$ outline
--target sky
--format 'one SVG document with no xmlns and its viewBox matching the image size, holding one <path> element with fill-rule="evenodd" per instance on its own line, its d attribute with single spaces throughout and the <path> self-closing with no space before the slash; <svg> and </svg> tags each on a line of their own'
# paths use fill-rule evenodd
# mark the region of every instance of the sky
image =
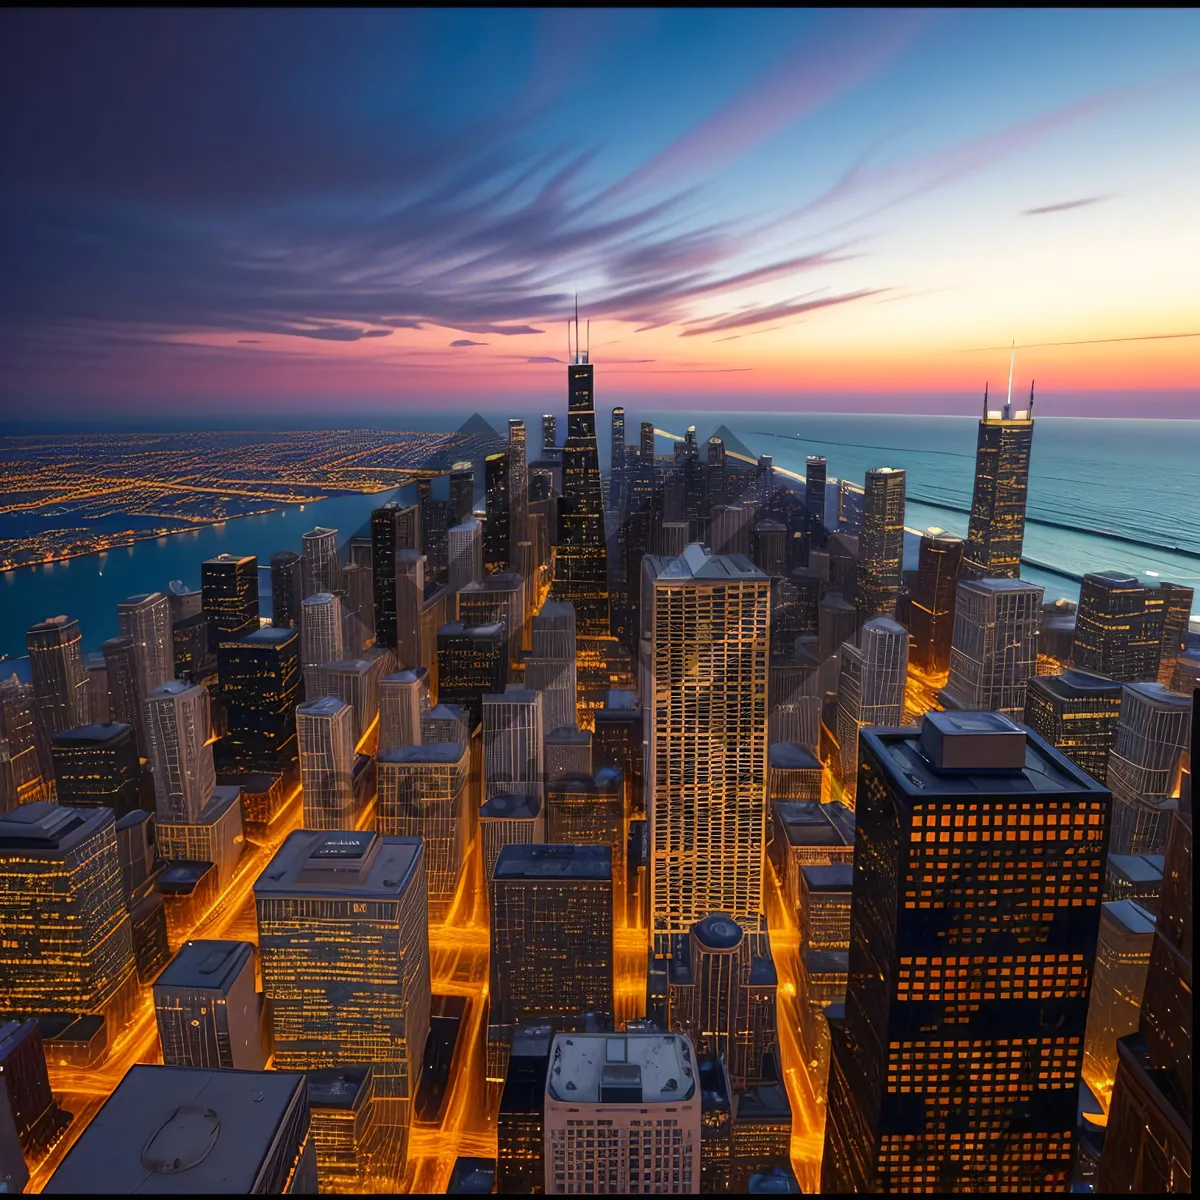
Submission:
<svg viewBox="0 0 1200 1200">
<path fill-rule="evenodd" d="M 6 419 L 245 419 L 333 424 L 338 413 L 395 415 L 442 406 L 491 413 L 563 399 L 567 321 L 576 300 L 589 329 L 599 402 L 691 411 L 976 412 L 985 385 L 1005 389 L 1015 341 L 1014 391 L 1024 394 L 1035 377 L 1042 414 L 1184 417 L 1200 414 L 1200 11 L 506 10 L 8 10 L 1 12 L 0 235 L 0 409 Z"/>
</svg>

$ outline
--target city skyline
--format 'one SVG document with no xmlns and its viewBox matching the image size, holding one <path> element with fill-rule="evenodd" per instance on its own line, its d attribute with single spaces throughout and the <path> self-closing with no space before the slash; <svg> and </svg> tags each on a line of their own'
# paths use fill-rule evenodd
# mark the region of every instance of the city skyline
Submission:
<svg viewBox="0 0 1200 1200">
<path fill-rule="evenodd" d="M 5 87 L 29 117 L 6 131 L 5 254 L 14 270 L 13 302 L 0 312 L 5 409 L 75 419 L 154 417 L 165 400 L 187 400 L 206 421 L 246 413 L 313 420 L 331 404 L 369 416 L 446 404 L 495 412 L 548 382 L 565 359 L 565 322 L 577 292 L 592 323 L 591 358 L 606 369 L 603 403 L 716 410 L 733 402 L 758 409 L 971 412 L 985 381 L 1002 388 L 1014 339 L 1019 393 L 1036 377 L 1043 415 L 1084 413 L 1185 416 L 1195 401 L 1194 368 L 1200 328 L 1179 246 L 1200 196 L 1194 122 L 1200 18 L 1189 12 L 928 13 L 653 11 L 634 13 L 11 13 L 4 18 L 16 62 Z"/>
</svg>

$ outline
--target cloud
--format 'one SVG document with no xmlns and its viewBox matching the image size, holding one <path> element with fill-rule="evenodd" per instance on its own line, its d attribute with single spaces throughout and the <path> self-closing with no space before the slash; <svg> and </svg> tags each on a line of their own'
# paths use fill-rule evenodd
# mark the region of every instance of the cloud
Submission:
<svg viewBox="0 0 1200 1200">
<path fill-rule="evenodd" d="M 1062 212 L 1092 205 L 1112 198 L 1106 195 L 1097 195 L 1023 210 L 1022 215 L 1041 215 Z"/>
<path fill-rule="evenodd" d="M 730 315 L 710 321 L 702 326 L 683 330 L 679 336 L 689 337 L 748 326 L 849 303 L 885 292 L 891 289 L 864 289 L 854 292 L 802 302 L 768 306 Z"/>
<path fill-rule="evenodd" d="M 255 339 L 238 339 L 238 344 L 253 345 L 259 345 L 264 344 L 261 340 Z"/>
<path fill-rule="evenodd" d="M 520 360 L 527 364 L 560 364 L 564 361 L 551 356 L 531 356 Z"/>
<path fill-rule="evenodd" d="M 485 346 L 489 344 L 485 342 L 479 342 L 468 339 L 457 339 L 449 343 L 451 348 L 481 346 Z"/>
</svg>

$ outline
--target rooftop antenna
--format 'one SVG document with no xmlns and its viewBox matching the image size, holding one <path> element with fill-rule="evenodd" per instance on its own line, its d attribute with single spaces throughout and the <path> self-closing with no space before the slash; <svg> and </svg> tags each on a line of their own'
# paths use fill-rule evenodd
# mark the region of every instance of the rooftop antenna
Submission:
<svg viewBox="0 0 1200 1200">
<path fill-rule="evenodd" d="M 584 361 L 586 362 L 590 361 L 590 319 L 586 322 L 585 331 L 585 340 Z"/>
<path fill-rule="evenodd" d="M 1029 416 L 1032 420 L 1034 400 L 1034 381 L 1031 380 L 1031 387 L 1029 405 Z"/>
<path fill-rule="evenodd" d="M 1010 367 L 1007 398 L 1004 409 L 1004 419 L 1008 421 L 1010 412 L 1011 404 L 1012 384 L 1013 370 L 1015 362 L 1015 339 L 1013 339 L 1010 361 Z"/>
<path fill-rule="evenodd" d="M 568 364 L 571 360 L 571 328 L 570 319 L 568 319 L 567 326 L 568 350 Z"/>
<path fill-rule="evenodd" d="M 986 421 L 988 414 L 988 383 L 985 381 L 985 395 L 983 401 L 983 416 Z"/>
</svg>

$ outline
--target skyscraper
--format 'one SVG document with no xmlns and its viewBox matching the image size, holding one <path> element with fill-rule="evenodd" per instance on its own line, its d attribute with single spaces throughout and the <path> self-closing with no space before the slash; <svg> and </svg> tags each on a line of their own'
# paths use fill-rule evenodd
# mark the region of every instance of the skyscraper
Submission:
<svg viewBox="0 0 1200 1200">
<path fill-rule="evenodd" d="M 0 682 L 0 741 L 5 749 L 0 758 L 0 815 L 21 805 L 40 798 L 48 781 L 44 778 L 39 749 L 40 734 L 35 713 L 33 691 L 29 685 L 21 684 L 15 676 Z"/>
<path fill-rule="evenodd" d="M 547 784 L 546 815 L 546 839 L 548 843 L 564 845 L 596 845 L 609 847 L 612 855 L 612 879 L 615 895 L 624 896 L 625 872 L 625 798 L 624 781 L 620 770 L 610 767 L 602 767 L 593 774 L 572 774 L 562 776 Z"/>
<path fill-rule="evenodd" d="M 555 1037 L 545 1087 L 545 1194 L 593 1193 L 695 1193 L 699 1188 L 701 1164 L 701 1102 L 694 1051 L 685 1035 L 646 1031 L 615 1036 L 610 1034 L 560 1034 Z"/>
<path fill-rule="evenodd" d="M 517 793 L 542 798 L 544 775 L 544 735 L 542 694 L 510 684 L 502 694 L 484 695 L 482 706 L 485 797 L 506 793 Z"/>
<path fill-rule="evenodd" d="M 419 745 L 421 741 L 420 718 L 430 707 L 428 671 L 424 668 L 410 668 L 384 676 L 379 684 L 379 711 L 380 719 L 378 749 L 380 753 L 411 745 Z"/>
<path fill-rule="evenodd" d="M 302 677 L 300 658 L 300 631 L 290 627 L 260 627 L 238 640 L 221 642 L 218 652 L 219 669 L 227 723 L 226 750 L 233 761 L 249 767 L 286 768 L 296 761 L 295 707 L 300 697 Z"/>
<path fill-rule="evenodd" d="M 102 647 L 102 653 L 105 661 L 110 703 L 110 715 L 114 720 L 133 726 L 140 750 L 144 757 L 147 751 L 145 732 L 145 715 L 142 702 L 137 693 L 138 682 L 133 640 L 125 635 L 105 640 Z M 203 656 L 211 660 L 207 619 L 203 617 L 205 622 Z"/>
<path fill-rule="evenodd" d="M 514 572 L 506 572 L 501 574 L 486 576 L 479 582 L 470 584 L 459 591 L 457 598 L 457 620 L 465 625 L 479 626 L 502 622 L 506 630 L 510 673 L 518 666 L 525 641 L 525 595 L 526 585 L 520 575 Z"/>
<path fill-rule="evenodd" d="M 1028 682 L 1024 713 L 1025 723 L 1078 766 L 1102 784 L 1107 781 L 1109 753 L 1114 744 L 1121 712 L 1121 685 L 1100 676 L 1069 669 L 1057 675 L 1033 677 Z"/>
<path fill-rule="evenodd" d="M 285 550 L 273 554 L 270 560 L 270 567 L 272 611 L 272 624 L 277 627 L 298 627 L 301 617 L 301 605 L 303 598 L 303 559 L 293 551 Z"/>
<path fill-rule="evenodd" d="M 333 593 L 341 587 L 341 564 L 338 551 L 336 530 L 319 526 L 301 536 L 305 597 L 317 593 Z"/>
<path fill-rule="evenodd" d="M 353 776 L 356 740 L 354 736 L 353 715 L 350 706 L 335 697 L 327 696 L 300 704 L 296 709 L 296 718 L 303 797 L 303 828 L 307 830 L 353 830 L 357 816 Z"/>
<path fill-rule="evenodd" d="M 0 1109 L 8 1107 L 19 1146 L 18 1154 L 31 1161 L 40 1160 L 71 1118 L 57 1106 L 49 1079 L 45 1049 L 38 1022 L 33 1019 L 0 1021 Z M 13 1194 L 20 1190 L 9 1176 L 6 1181 Z"/>
<path fill-rule="evenodd" d="M 1098 929 L 1109 792 L 1034 735 L 995 713 L 929 713 L 918 730 L 863 730 L 845 1020 L 831 1020 L 832 1054 L 821 1182 L 822 1192 L 1068 1190 L 1089 992 Z"/>
<path fill-rule="evenodd" d="M 568 370 L 568 433 L 563 449 L 563 495 L 558 506 L 555 571 L 551 595 L 574 602 L 580 635 L 588 637 L 610 636 L 610 622 L 604 513 L 595 426 L 594 399 L 594 367 L 588 361 L 587 349 L 580 352 L 577 317 L 575 347 Z"/>
<path fill-rule="evenodd" d="M 964 548 L 962 539 L 939 528 L 929 528 L 921 535 L 918 574 L 911 601 L 912 663 L 932 676 L 948 672 L 953 632 L 956 591 Z"/>
<path fill-rule="evenodd" d="M 1168 584 L 1150 586 L 1123 572 L 1109 571 L 1086 574 L 1082 581 L 1071 656 L 1071 664 L 1078 669 L 1105 676 L 1119 683 L 1158 682 L 1164 650 L 1178 658 L 1179 620 L 1171 605 L 1177 600 L 1176 592 L 1186 592 L 1186 609 L 1191 607 L 1192 590 Z M 1172 617 L 1171 632 L 1164 635 L 1168 615 Z"/>
<path fill-rule="evenodd" d="M 498 622 L 482 625 L 465 625 L 460 622 L 442 625 L 437 633 L 439 688 L 439 701 L 464 706 L 472 715 L 472 723 L 477 724 L 482 718 L 483 699 L 486 695 L 504 692 L 508 671 L 508 638 L 503 624 Z"/>
<path fill-rule="evenodd" d="M 805 512 L 806 513 L 810 548 L 823 549 L 826 531 L 825 524 L 827 469 L 827 462 L 824 456 L 808 455 L 806 461 Z"/>
<path fill-rule="evenodd" d="M 1163 603 L 1163 631 L 1158 682 L 1166 686 L 1175 687 L 1174 678 L 1177 663 L 1184 648 L 1194 597 L 1194 588 L 1160 581 L 1158 587 Z"/>
<path fill-rule="evenodd" d="M 895 618 L 896 602 L 902 579 L 902 569 L 906 476 L 902 469 L 884 467 L 870 470 L 866 475 L 863 502 L 862 530 L 859 540 L 857 579 L 857 602 L 864 619 L 879 615 Z"/>
<path fill-rule="evenodd" d="M 474 813 L 469 812 L 471 756 L 468 744 L 440 742 L 428 745 L 412 745 L 381 752 L 378 757 L 378 782 L 377 829 L 380 835 L 422 839 L 425 851 L 430 922 L 442 922 L 449 914 L 472 835 Z"/>
<path fill-rule="evenodd" d="M 81 638 L 78 622 L 58 615 L 34 625 L 28 630 L 27 639 L 34 699 L 41 722 L 47 737 L 90 722 L 90 712 L 87 671 L 82 663 Z"/>
<path fill-rule="evenodd" d="M 510 516 L 510 544 L 514 549 L 510 562 L 515 560 L 515 547 L 529 538 L 528 525 L 528 459 L 525 424 L 523 420 L 510 418 L 508 424 L 508 496 Z"/>
<path fill-rule="evenodd" d="M 174 678 L 174 652 L 169 600 L 160 591 L 148 594 L 130 596 L 118 604 L 117 610 L 119 633 L 132 639 L 139 700 L 143 700 L 162 684 Z"/>
<path fill-rule="evenodd" d="M 129 725 L 117 722 L 82 726 L 53 736 L 51 747 L 58 801 L 64 805 L 103 806 L 111 808 L 117 818 L 139 807 L 140 766 L 135 733 Z"/>
<path fill-rule="evenodd" d="M 620 512 L 624 482 L 626 457 L 625 452 L 625 409 L 621 407 L 613 407 L 611 414 L 611 442 L 609 508 Z"/>
<path fill-rule="evenodd" d="M 857 645 L 849 642 L 842 645 L 837 696 L 837 734 L 840 768 L 839 774 L 847 796 L 853 800 L 858 774 L 858 746 L 860 729 L 865 726 L 896 726 L 903 722 L 908 655 L 908 633 L 898 623 L 885 617 L 867 620 L 860 631 Z"/>
<path fill-rule="evenodd" d="M 448 561 L 448 586 L 453 597 L 464 587 L 483 578 L 483 556 L 482 533 L 479 522 L 468 515 L 461 523 L 451 527 L 447 533 Z"/>
<path fill-rule="evenodd" d="M 307 1070 L 367 1062 L 374 1064 L 375 1118 L 394 1149 L 394 1166 L 404 1171 L 412 1103 L 419 1085 L 430 1016 L 430 978 L 424 850 L 419 839 L 380 836 L 370 832 L 292 831 L 254 886 L 264 989 L 271 1006 L 276 1069 Z"/>
<path fill-rule="evenodd" d="M 318 591 L 306 597 L 302 603 L 301 644 L 303 666 L 314 666 L 342 659 L 344 654 L 342 607 L 340 597 L 326 591 Z"/>
<path fill-rule="evenodd" d="M 583 1029 L 585 1013 L 613 1016 L 613 890 L 610 849 L 594 845 L 507 845 L 500 851 L 491 882 L 491 973 L 489 1025 L 509 1027 L 548 1021 L 561 1029 Z"/>
<path fill-rule="evenodd" d="M 378 646 L 395 650 L 397 646 L 396 585 L 397 553 L 402 550 L 420 550 L 420 517 L 418 504 L 402 507 L 397 502 L 390 502 L 382 507 L 373 511 L 371 521 L 373 591 L 375 610 L 376 642 Z"/>
<path fill-rule="evenodd" d="M 112 1032 L 121 1029 L 136 1003 L 137 981 L 130 923 L 123 892 L 114 813 L 103 807 L 64 807 L 38 800 L 0 817 L 0 952 L 0 976 L 4 981 L 4 1005 L 10 1011 L 40 1013 L 87 1013 L 104 1015 Z"/>
<path fill-rule="evenodd" d="M 490 882 L 501 851 L 508 845 L 543 844 L 545 824 L 542 800 L 539 795 L 510 792 L 492 794 L 479 809 L 480 836 L 486 879 Z"/>
<path fill-rule="evenodd" d="M 473 511 L 475 490 L 473 468 L 470 461 L 460 461 L 453 464 L 449 479 L 450 501 L 453 523 L 460 523 L 469 519 Z"/>
<path fill-rule="evenodd" d="M 512 561 L 512 517 L 510 501 L 511 484 L 508 451 L 489 454 L 485 460 L 485 492 L 486 518 L 483 534 L 483 549 L 484 569 L 489 574 L 503 573 Z"/>
<path fill-rule="evenodd" d="M 223 640 L 231 640 L 241 637 L 259 627 L 259 597 L 257 559 L 252 556 L 239 556 L 223 553 L 203 562 L 201 569 L 203 610 L 209 618 L 210 644 L 214 649 Z"/>
<path fill-rule="evenodd" d="M 1039 628 L 1044 587 L 1013 578 L 999 577 L 962 581 L 958 584 L 948 684 L 937 696 L 948 709 L 1000 712 L 1015 717 L 1023 714 L 1028 680 L 1036 675 Z"/>
<path fill-rule="evenodd" d="M 1013 412 L 1007 400 L 1002 409 L 989 409 L 986 388 L 983 415 L 979 422 L 973 494 L 967 544 L 964 555 L 964 572 L 968 578 L 1017 578 L 1020 573 L 1033 428 L 1033 388 L 1031 384 L 1029 407 Z"/>
<path fill-rule="evenodd" d="M 371 657 L 343 660 L 307 669 L 304 674 L 306 694 L 311 697 L 334 696 L 349 705 L 353 713 L 353 726 L 356 745 L 367 734 L 379 711 L 379 697 L 380 683 L 389 665 L 389 656 L 368 652 Z"/>
<path fill-rule="evenodd" d="M 651 901 L 654 936 L 660 952 L 671 934 L 683 934 L 710 912 L 727 912 L 737 919 L 756 917 L 762 910 L 762 877 L 765 819 L 769 580 L 743 556 L 714 557 L 693 543 L 676 559 L 646 558 L 642 583 L 644 691 L 652 706 L 648 715 L 647 804 L 652 830 Z"/>
<path fill-rule="evenodd" d="M 1114 794 L 1110 854 L 1164 854 L 1172 811 L 1178 807 L 1182 755 L 1188 748 L 1191 699 L 1168 691 L 1157 683 L 1136 683 L 1123 685 L 1115 742 L 1109 754 L 1107 781 Z"/>
</svg>

